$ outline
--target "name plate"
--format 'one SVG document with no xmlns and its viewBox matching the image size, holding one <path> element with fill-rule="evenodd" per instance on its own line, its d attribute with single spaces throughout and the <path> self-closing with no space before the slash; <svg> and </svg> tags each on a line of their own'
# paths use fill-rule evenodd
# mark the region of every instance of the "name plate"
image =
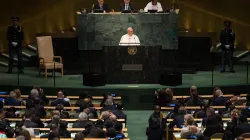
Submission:
<svg viewBox="0 0 250 140">
<path fill-rule="evenodd" d="M 123 64 L 122 66 L 122 70 L 125 71 L 142 71 L 143 69 L 143 65 L 141 64 Z"/>
</svg>

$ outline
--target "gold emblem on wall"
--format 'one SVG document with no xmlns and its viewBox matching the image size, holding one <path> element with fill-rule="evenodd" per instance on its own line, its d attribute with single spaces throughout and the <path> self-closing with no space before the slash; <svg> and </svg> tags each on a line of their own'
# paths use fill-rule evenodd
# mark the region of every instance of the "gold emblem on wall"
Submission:
<svg viewBox="0 0 250 140">
<path fill-rule="evenodd" d="M 137 52 L 137 47 L 133 46 L 129 46 L 128 49 L 128 54 L 131 55 L 135 55 Z"/>
</svg>

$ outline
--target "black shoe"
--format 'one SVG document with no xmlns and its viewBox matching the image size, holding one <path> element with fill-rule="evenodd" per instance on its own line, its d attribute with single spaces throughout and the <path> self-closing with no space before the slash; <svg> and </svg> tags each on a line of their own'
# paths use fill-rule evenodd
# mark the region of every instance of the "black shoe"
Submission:
<svg viewBox="0 0 250 140">
<path fill-rule="evenodd" d="M 24 74 L 23 70 L 21 70 L 17 71 L 21 74 Z"/>
<path fill-rule="evenodd" d="M 230 70 L 231 73 L 235 73 L 235 71 L 234 70 Z"/>
<path fill-rule="evenodd" d="M 220 69 L 220 73 L 224 73 L 225 71 L 223 68 L 221 71 Z"/>
<path fill-rule="evenodd" d="M 6 72 L 8 73 L 12 73 L 12 70 L 10 69 Z"/>
</svg>

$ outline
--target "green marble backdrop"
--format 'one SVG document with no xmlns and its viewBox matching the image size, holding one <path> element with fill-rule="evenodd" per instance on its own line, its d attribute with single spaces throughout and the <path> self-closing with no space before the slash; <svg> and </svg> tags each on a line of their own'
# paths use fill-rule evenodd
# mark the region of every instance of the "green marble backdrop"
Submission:
<svg viewBox="0 0 250 140">
<path fill-rule="evenodd" d="M 155 14 L 78 14 L 78 26 L 77 30 L 78 36 L 78 46 L 79 50 L 101 50 L 103 46 L 118 46 L 121 36 L 127 33 L 127 28 L 131 26 L 134 30 L 134 34 L 138 36 L 141 42 L 141 45 L 146 46 L 153 46 L 162 45 L 162 49 L 169 50 L 178 49 L 178 40 L 177 36 L 178 30 L 178 15 L 173 13 L 169 14 L 161 13 Z"/>
</svg>

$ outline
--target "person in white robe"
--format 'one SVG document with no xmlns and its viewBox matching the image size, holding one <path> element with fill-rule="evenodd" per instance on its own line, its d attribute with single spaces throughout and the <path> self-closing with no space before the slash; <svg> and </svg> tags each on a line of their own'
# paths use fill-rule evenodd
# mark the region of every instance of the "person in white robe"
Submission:
<svg viewBox="0 0 250 140">
<path fill-rule="evenodd" d="M 131 27 L 130 26 L 127 30 L 127 34 L 126 34 L 121 37 L 119 45 L 121 46 L 134 45 L 140 45 L 140 41 L 138 37 L 139 36 L 134 35 L 133 28 Z"/>
</svg>

